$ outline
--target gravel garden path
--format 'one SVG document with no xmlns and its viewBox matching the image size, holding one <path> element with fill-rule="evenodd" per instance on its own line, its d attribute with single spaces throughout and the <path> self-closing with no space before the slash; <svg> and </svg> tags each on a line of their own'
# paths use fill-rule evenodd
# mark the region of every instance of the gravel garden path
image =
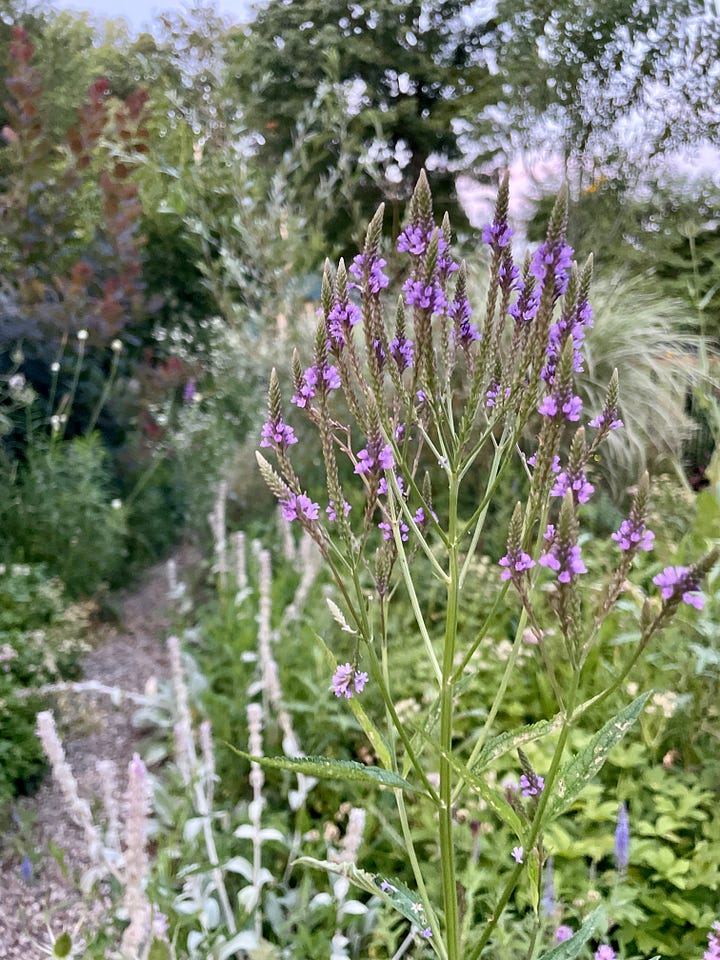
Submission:
<svg viewBox="0 0 720 960">
<path fill-rule="evenodd" d="M 88 864 L 81 830 L 66 817 L 62 796 L 56 784 L 49 777 L 35 795 L 16 803 L 17 823 L 23 823 L 22 831 L 0 840 L 0 960 L 40 960 L 47 955 L 40 948 L 49 941 L 48 926 L 57 936 L 61 931 L 102 926 L 109 905 L 99 897 L 90 908 L 83 902 L 76 881 Z M 92 650 L 84 660 L 84 679 L 139 694 L 168 673 L 165 644 L 169 624 L 166 563 L 148 569 L 137 588 L 117 594 L 113 599 L 120 617 L 116 626 L 99 626 Z M 139 734 L 131 722 L 136 705 L 124 699 L 115 707 L 109 697 L 90 693 L 61 694 L 54 708 L 62 736 L 68 728 L 72 731 L 65 738 L 66 755 L 79 782 L 81 793 L 94 807 L 100 794 L 100 776 L 96 768 L 97 760 L 113 760 L 117 766 L 121 786 Z M 22 878 L 22 844 L 33 861 L 31 879 Z M 183 549 L 175 557 L 180 572 L 193 561 L 189 550 Z"/>
</svg>

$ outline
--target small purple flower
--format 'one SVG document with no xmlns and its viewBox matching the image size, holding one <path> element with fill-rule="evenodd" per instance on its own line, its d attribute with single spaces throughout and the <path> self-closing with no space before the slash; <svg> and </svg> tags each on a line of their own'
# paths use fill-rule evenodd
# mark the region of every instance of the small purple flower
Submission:
<svg viewBox="0 0 720 960">
<path fill-rule="evenodd" d="M 321 372 L 315 364 L 304 371 L 303 376 L 298 392 L 291 397 L 291 402 L 302 408 L 306 407 L 308 401 L 314 398 L 318 389 L 328 391 L 337 389 L 341 386 L 341 382 L 337 366 L 325 364 Z"/>
<path fill-rule="evenodd" d="M 413 517 L 413 521 L 418 527 L 422 528 L 427 525 L 429 521 L 423 508 L 419 507 L 416 511 Z M 438 517 L 434 510 L 429 511 L 433 519 L 438 523 Z"/>
<path fill-rule="evenodd" d="M 387 495 L 388 491 L 388 485 L 385 476 L 379 479 L 378 488 L 378 495 Z M 402 476 L 398 475 L 396 478 L 396 482 L 401 495 L 405 496 L 404 482 Z"/>
<path fill-rule="evenodd" d="M 422 937 L 428 939 L 432 938 L 432 931 L 430 926 L 427 926 L 427 927 L 420 931 Z"/>
<path fill-rule="evenodd" d="M 509 552 L 499 560 L 499 565 L 505 568 L 501 573 L 501 579 L 505 581 L 512 579 L 519 580 L 523 572 L 535 566 L 535 561 L 525 552 L 521 550 L 512 554 Z"/>
<path fill-rule="evenodd" d="M 420 279 L 416 280 L 411 277 L 404 282 L 402 289 L 405 294 L 405 301 L 408 306 L 429 310 L 433 313 L 440 313 L 446 308 L 446 300 L 441 286 L 435 279 L 430 282 Z"/>
<path fill-rule="evenodd" d="M 539 291 L 533 283 L 526 283 L 519 280 L 517 287 L 519 294 L 518 299 L 509 308 L 508 312 L 518 323 L 528 323 L 536 317 L 538 311 L 540 299 Z"/>
<path fill-rule="evenodd" d="M 578 421 L 582 410 L 582 401 L 580 397 L 573 395 L 571 389 L 569 389 L 561 394 L 557 393 L 551 393 L 546 396 L 538 408 L 538 412 L 544 416 L 555 417 L 562 415 L 569 421 Z"/>
<path fill-rule="evenodd" d="M 297 443 L 297 439 L 291 426 L 285 424 L 283 420 L 280 418 L 276 420 L 269 420 L 263 425 L 261 433 L 261 438 L 260 447 L 271 447 L 277 450 L 284 451 L 291 445 Z"/>
<path fill-rule="evenodd" d="M 516 863 L 521 864 L 524 862 L 524 851 L 522 846 L 517 846 L 512 849 L 512 856 Z"/>
<path fill-rule="evenodd" d="M 604 944 L 599 946 L 594 955 L 594 960 L 615 960 L 616 954 L 613 948 L 610 945 Z"/>
<path fill-rule="evenodd" d="M 549 524 L 543 538 L 549 543 L 549 549 L 545 554 L 541 555 L 538 562 L 542 566 L 547 567 L 558 573 L 558 581 L 562 583 L 569 583 L 574 575 L 585 574 L 587 570 L 582 560 L 580 547 L 576 544 L 561 544 L 557 539 L 554 526 Z"/>
<path fill-rule="evenodd" d="M 427 231 L 417 224 L 409 224 L 401 233 L 398 238 L 397 245 L 398 252 L 407 252 L 415 256 L 423 256 L 426 251 L 433 230 Z"/>
<path fill-rule="evenodd" d="M 463 294 L 455 297 L 448 311 L 449 316 L 454 322 L 454 328 L 451 335 L 458 339 L 463 349 L 468 349 L 471 343 L 481 339 L 478 329 L 470 320 L 472 312 L 468 297 Z"/>
<path fill-rule="evenodd" d="M 401 372 L 408 368 L 412 368 L 414 363 L 414 346 L 413 341 L 405 337 L 395 337 L 389 344 L 390 353 Z"/>
<path fill-rule="evenodd" d="M 557 477 L 555 483 L 550 492 L 551 496 L 564 498 L 567 491 L 571 490 L 576 503 L 584 503 L 588 502 L 595 488 L 587 479 L 584 471 L 581 469 L 574 472 L 567 470 L 560 472 Z"/>
<path fill-rule="evenodd" d="M 510 257 L 506 255 L 501 262 L 498 275 L 501 289 L 507 293 L 517 288 L 518 284 L 516 282 L 519 276 L 519 268 L 515 265 Z"/>
<path fill-rule="evenodd" d="M 615 836 L 615 863 L 617 872 L 622 875 L 626 873 L 629 861 L 630 827 L 629 822 L 629 818 L 626 804 L 623 802 L 619 804 Z"/>
<path fill-rule="evenodd" d="M 495 383 L 490 386 L 486 393 L 486 406 L 490 408 L 496 406 L 499 394 L 502 392 L 499 384 Z M 502 399 L 507 399 L 510 395 L 511 391 L 510 387 L 506 387 L 503 393 Z"/>
<path fill-rule="evenodd" d="M 482 241 L 492 246 L 494 250 L 501 250 L 509 244 L 514 233 L 513 229 L 508 226 L 507 221 L 495 221 L 485 225 L 482 229 Z"/>
<path fill-rule="evenodd" d="M 619 544 L 621 549 L 625 551 L 636 550 L 641 550 L 648 551 L 652 549 L 655 536 L 653 532 L 647 528 L 644 522 L 639 522 L 631 516 L 630 518 L 623 520 L 618 531 L 611 534 L 611 538 Z"/>
<path fill-rule="evenodd" d="M 548 275 L 554 278 L 554 294 L 557 298 L 566 292 L 569 278 L 569 273 L 572 266 L 573 249 L 561 239 L 556 243 L 550 244 L 546 241 L 538 248 L 531 262 L 530 273 L 542 284 Z"/>
<path fill-rule="evenodd" d="M 338 348 L 345 346 L 349 339 L 351 329 L 360 322 L 361 317 L 359 308 L 348 301 L 344 303 L 336 301 L 328 314 L 327 325 L 330 346 Z"/>
<path fill-rule="evenodd" d="M 386 521 L 378 522 L 378 527 L 382 532 L 383 540 L 390 540 L 393 538 L 392 525 Z M 409 528 L 407 524 L 401 521 L 400 524 L 400 534 L 402 542 L 407 542 L 409 537 Z"/>
<path fill-rule="evenodd" d="M 556 931 L 555 938 L 558 943 L 564 942 L 568 940 L 573 936 L 573 932 L 572 928 L 567 925 L 560 925 Z"/>
<path fill-rule="evenodd" d="M 531 778 L 524 773 L 520 778 L 520 782 L 519 784 L 522 790 L 522 795 L 527 798 L 538 795 L 544 788 L 544 778 L 534 774 Z"/>
<path fill-rule="evenodd" d="M 354 473 L 359 474 L 367 474 L 384 470 L 392 470 L 395 464 L 394 457 L 391 445 L 387 444 L 379 449 L 377 444 L 369 442 L 367 447 L 359 451 L 357 455 L 357 462 Z"/>
<path fill-rule="evenodd" d="M 337 521 L 337 515 L 334 502 L 331 500 L 326 508 L 326 512 L 328 515 L 330 521 Z M 351 510 L 351 505 L 345 500 L 343 500 L 343 513 L 346 518 Z"/>
<path fill-rule="evenodd" d="M 396 892 L 396 888 L 392 885 L 385 879 L 383 879 L 380 884 L 381 891 L 387 893 Z"/>
<path fill-rule="evenodd" d="M 604 411 L 590 421 L 589 426 L 599 430 L 603 430 L 607 429 L 609 431 L 624 427 L 623 421 L 619 418 L 617 409 L 608 412 Z"/>
<path fill-rule="evenodd" d="M 705 604 L 705 598 L 700 589 L 699 581 L 691 569 L 683 566 L 669 566 L 653 578 L 653 582 L 660 587 L 663 600 L 669 600 L 680 596 L 683 602 L 694 607 L 699 610 L 703 609 Z"/>
<path fill-rule="evenodd" d="M 283 517 L 288 521 L 299 520 L 317 520 L 319 515 L 319 504 L 314 502 L 305 494 L 296 495 L 291 492 L 286 498 L 280 501 L 281 509 Z"/>
<path fill-rule="evenodd" d="M 338 667 L 332 679 L 332 690 L 336 697 L 343 697 L 350 699 L 362 692 L 369 679 L 368 674 L 357 670 L 353 665 L 347 663 Z"/>
<path fill-rule="evenodd" d="M 185 402 L 192 401 L 196 395 L 197 392 L 195 379 L 189 379 L 185 384 L 183 390 L 183 398 Z"/>
<path fill-rule="evenodd" d="M 355 257 L 349 269 L 351 274 L 361 281 L 367 268 L 368 274 L 368 285 L 371 292 L 376 295 L 383 289 L 389 285 L 389 277 L 384 273 L 382 268 L 386 266 L 386 260 L 381 258 L 374 254 L 368 255 L 361 253 Z M 353 287 L 358 287 L 358 284 L 352 284 Z"/>
</svg>

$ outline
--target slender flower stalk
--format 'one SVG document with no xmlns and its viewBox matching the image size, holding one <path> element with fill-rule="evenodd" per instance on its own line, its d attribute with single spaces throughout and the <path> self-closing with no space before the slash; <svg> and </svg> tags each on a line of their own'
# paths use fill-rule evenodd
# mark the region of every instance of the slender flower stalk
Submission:
<svg viewBox="0 0 720 960">
<path fill-rule="evenodd" d="M 130 960 L 136 960 L 141 946 L 149 939 L 151 926 L 151 911 L 145 890 L 149 869 L 149 862 L 147 850 L 147 827 L 149 811 L 149 793 L 146 767 L 136 753 L 128 767 L 127 812 L 126 821 L 124 882 L 124 903 L 129 922 L 121 940 L 121 953 Z"/>
</svg>

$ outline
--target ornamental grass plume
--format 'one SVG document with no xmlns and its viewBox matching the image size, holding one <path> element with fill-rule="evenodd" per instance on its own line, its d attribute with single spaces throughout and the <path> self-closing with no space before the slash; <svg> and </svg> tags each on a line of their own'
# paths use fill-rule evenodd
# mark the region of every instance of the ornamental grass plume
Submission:
<svg viewBox="0 0 720 960">
<path fill-rule="evenodd" d="M 527 902 L 539 896 L 548 859 L 544 827 L 563 812 L 604 761 L 609 748 L 633 725 L 648 696 L 643 694 L 597 730 L 598 742 L 568 759 L 572 729 L 593 710 L 593 722 L 682 603 L 700 606 L 700 585 L 720 554 L 717 548 L 686 567 L 669 567 L 655 579 L 655 596 L 646 598 L 636 629 L 636 642 L 619 649 L 615 674 L 598 676 L 592 651 L 600 641 L 603 623 L 627 588 L 635 557 L 654 543 L 647 524 L 648 476 L 641 478 L 628 518 L 609 542 L 616 565 L 600 583 L 589 574 L 583 551 L 586 506 L 596 494 L 598 452 L 625 428 L 626 414 L 617 373 L 609 369 L 600 393 L 579 386 L 598 366 L 587 359 L 587 347 L 599 324 L 591 306 L 592 258 L 578 264 L 567 241 L 567 189 L 560 190 L 540 249 L 516 263 L 508 214 L 508 178 L 501 182 L 493 220 L 482 232 L 489 251 L 489 280 L 482 305 L 472 308 L 467 265 L 455 259 L 449 218 L 436 223 L 427 177 L 420 175 L 395 247 L 404 270 L 397 295 L 391 295 L 382 206 L 369 224 L 363 246 L 348 272 L 344 261 L 324 266 L 317 327 L 308 356 L 293 355 L 289 407 L 276 372 L 272 372 L 257 464 L 285 519 L 315 542 L 337 590 L 331 609 L 341 635 L 328 643 L 328 694 L 343 698 L 376 752 L 372 774 L 363 765 L 320 758 L 307 761 L 307 769 L 321 776 L 384 784 L 393 790 L 402 840 L 416 889 L 400 896 L 398 883 L 372 883 L 361 872 L 347 874 L 361 887 L 379 896 L 411 923 L 421 914 L 431 949 L 442 960 L 480 960 L 519 885 Z M 464 795 L 477 792 L 514 838 L 485 891 L 474 891 L 474 903 L 490 902 L 487 918 L 463 924 L 457 865 L 468 854 L 455 842 L 454 812 Z M 485 540 L 495 498 L 508 489 L 512 468 L 526 474 L 528 495 L 514 507 L 504 557 L 498 558 L 497 597 L 486 622 L 470 635 L 463 605 L 471 591 L 475 556 Z M 509 681 L 528 633 L 555 715 L 520 730 L 501 729 Z M 499 686 L 485 705 L 467 701 L 473 658 L 502 610 L 515 633 Z M 542 778 L 524 761 L 520 788 L 502 795 L 490 778 L 492 760 L 542 736 L 552 737 Z M 433 687 L 424 717 L 408 722 L 396 708 L 407 695 L 397 651 L 412 645 Z M 437 885 L 428 881 L 427 848 L 413 833 L 406 798 L 426 807 L 437 823 Z M 297 447 L 323 470 L 323 483 L 313 488 L 295 469 Z M 395 595 L 404 593 L 413 613 L 413 629 L 395 619 Z M 432 617 L 427 614 L 419 588 L 421 570 L 434 581 Z M 295 443 L 295 420 L 304 420 L 316 439 Z M 481 707 L 485 721 L 469 730 L 467 712 Z M 335 875 L 337 865 L 319 864 Z"/>
</svg>

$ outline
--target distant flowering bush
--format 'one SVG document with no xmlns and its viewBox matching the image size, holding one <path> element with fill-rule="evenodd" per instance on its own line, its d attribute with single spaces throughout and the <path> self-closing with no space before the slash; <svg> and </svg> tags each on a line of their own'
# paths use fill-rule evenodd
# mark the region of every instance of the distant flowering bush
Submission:
<svg viewBox="0 0 720 960">
<path fill-rule="evenodd" d="M 273 370 L 261 446 L 273 449 L 274 465 L 258 453 L 259 469 L 287 519 L 301 526 L 317 545 L 339 592 L 330 609 L 342 632 L 329 689 L 348 703 L 373 748 L 375 766 L 307 757 L 302 770 L 309 775 L 384 785 L 395 792 L 399 826 L 417 889 L 331 861 L 306 861 L 349 879 L 399 911 L 441 960 L 480 960 L 518 886 L 537 910 L 541 890 L 553 901 L 546 827 L 569 807 L 640 713 L 650 692 L 642 694 L 599 727 L 589 745 L 567 758 L 569 731 L 621 689 L 639 657 L 683 603 L 702 607 L 701 582 L 718 558 L 717 548 L 688 567 L 670 566 L 653 578 L 660 594 L 645 599 L 633 643 L 619 648 L 614 674 L 598 679 L 595 658 L 588 664 L 606 618 L 626 590 L 636 555 L 653 549 L 654 532 L 647 528 L 649 477 L 640 478 L 629 513 L 613 536 L 617 566 L 602 582 L 592 582 L 582 552 L 583 509 L 595 492 L 591 471 L 597 452 L 613 431 L 622 429 L 617 374 L 610 379 L 602 409 L 586 412 L 575 382 L 584 369 L 583 344 L 594 317 L 589 299 L 593 260 L 578 267 L 566 238 L 566 193 L 559 194 L 543 244 L 521 264 L 514 261 L 506 179 L 501 185 L 494 217 L 481 234 L 490 254 L 490 282 L 484 308 L 475 313 L 467 295 L 467 266 L 452 255 L 450 222 L 435 223 L 428 183 L 421 175 L 395 248 L 407 267 L 397 297 L 391 301 L 382 241 L 382 207 L 370 223 L 363 249 L 347 271 L 344 262 L 325 266 L 318 323 L 309 367 L 294 354 L 292 402 L 317 432 L 316 453 L 324 468 L 325 490 L 310 493 L 290 461 L 296 435 L 287 422 L 278 377 Z M 504 675 L 479 729 L 457 736 L 468 676 L 489 625 L 468 637 L 460 610 L 491 505 L 513 461 L 528 475 L 529 495 L 515 507 L 497 577 L 497 603 L 514 606 L 515 637 Z M 481 796 L 488 814 L 506 826 L 515 840 L 481 900 L 476 894 L 471 922 L 461 908 L 454 812 L 464 795 Z M 555 706 L 556 716 L 512 731 L 499 728 L 497 720 L 523 640 L 530 636 Z M 397 644 L 417 643 L 436 688 L 423 721 L 401 719 L 397 706 L 406 694 L 402 675 L 392 668 Z M 615 960 L 614 947 L 600 941 L 608 922 L 599 906 L 576 932 L 561 925 L 554 934 L 565 960 L 579 955 L 592 940 L 596 960 Z M 408 803 L 429 805 L 437 824 L 436 870 L 441 874 L 441 902 L 436 902 L 428 883 L 427 843 L 418 844 L 408 813 Z M 425 612 L 414 572 L 423 561 L 444 593 L 442 632 Z M 500 792 L 489 774 L 495 759 L 515 751 L 520 768 L 517 785 Z M 621 804 L 615 841 L 616 870 L 624 876 L 629 857 L 629 816 Z M 401 634 L 393 619 L 393 596 L 404 590 L 414 614 L 417 635 Z M 524 744 L 551 737 L 551 760 L 541 776 L 523 751 Z M 464 514 L 462 494 L 469 474 L 483 463 L 485 490 Z M 370 687 L 384 703 L 380 712 L 357 703 Z M 485 916 L 478 903 L 491 903 Z"/>
</svg>

